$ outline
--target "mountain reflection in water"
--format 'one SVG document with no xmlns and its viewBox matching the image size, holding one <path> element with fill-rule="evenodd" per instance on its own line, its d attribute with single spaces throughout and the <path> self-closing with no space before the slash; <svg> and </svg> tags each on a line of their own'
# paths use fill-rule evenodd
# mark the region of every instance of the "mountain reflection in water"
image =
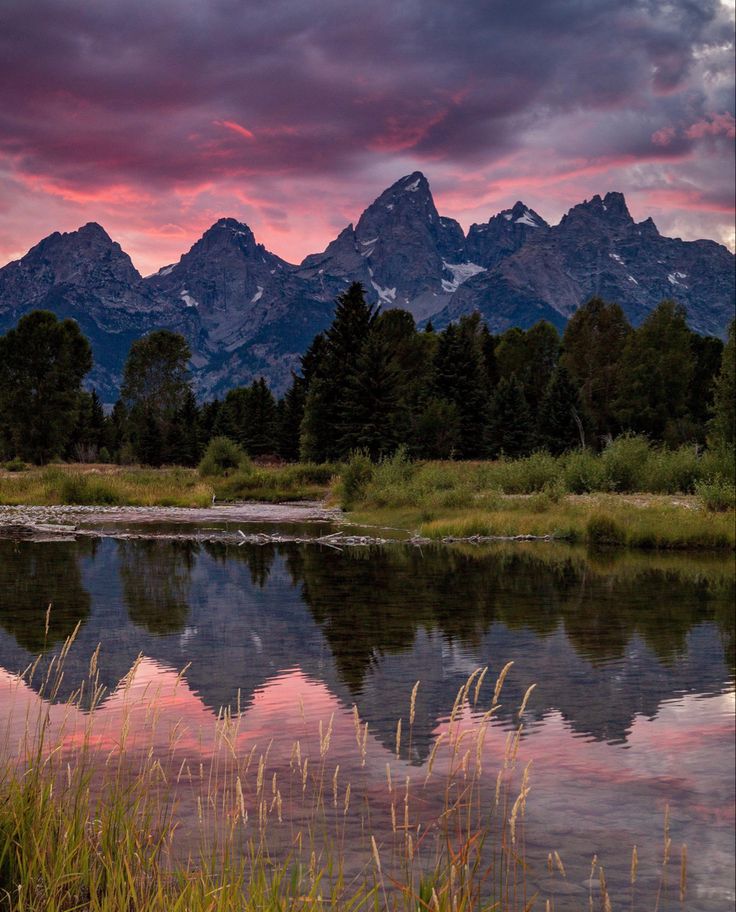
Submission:
<svg viewBox="0 0 736 912">
<path fill-rule="evenodd" d="M 378 791 L 387 761 L 400 765 L 402 775 L 423 780 L 429 752 L 446 723 L 459 687 L 476 667 L 489 665 L 489 683 L 507 662 L 514 662 L 488 743 L 489 771 L 502 756 L 506 731 L 518 724 L 517 709 L 529 684 L 537 683 L 524 714 L 523 752 L 534 761 L 533 794 L 529 807 L 529 854 L 543 861 L 554 848 L 582 872 L 594 851 L 606 856 L 611 877 L 625 883 L 631 843 L 657 848 L 665 802 L 672 804 L 672 838 L 691 845 L 692 910 L 730 909 L 732 880 L 734 583 L 732 562 L 715 556 L 600 554 L 549 544 L 415 549 L 407 546 L 337 550 L 310 545 L 231 546 L 180 541 L 106 539 L 38 544 L 0 542 L 0 691 L 0 722 L 11 732 L 10 700 L 31 706 L 41 701 L 31 687 L 13 677 L 43 651 L 42 667 L 79 623 L 56 702 L 64 701 L 87 675 L 90 656 L 100 642 L 100 682 L 108 688 L 95 723 L 100 746 L 114 743 L 127 697 L 117 686 L 142 653 L 135 686 L 153 687 L 163 696 L 156 730 L 164 753 L 170 733 L 182 718 L 181 745 L 206 754 L 208 729 L 221 706 L 243 707 L 243 746 L 273 742 L 272 760 L 288 767 L 291 742 L 319 719 L 334 718 L 334 747 L 345 770 L 354 744 L 352 705 L 369 725 L 367 777 L 375 776 Z M 416 680 L 421 681 L 412 736 L 394 758 L 396 720 L 408 715 L 408 696 Z M 48 634 L 45 630 L 48 603 L 52 604 Z M 177 672 L 190 662 L 181 682 Z M 24 719 L 21 705 L 12 714 Z"/>
</svg>

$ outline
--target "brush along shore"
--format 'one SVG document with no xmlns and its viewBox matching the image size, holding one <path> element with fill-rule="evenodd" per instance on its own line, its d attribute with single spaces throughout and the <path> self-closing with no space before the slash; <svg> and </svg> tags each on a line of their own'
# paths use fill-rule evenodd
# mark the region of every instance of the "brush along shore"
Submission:
<svg viewBox="0 0 736 912">
<path fill-rule="evenodd" d="M 299 464 L 256 466 L 235 447 L 219 444 L 206 454 L 198 470 L 179 467 L 155 468 L 60 464 L 0 472 L 0 504 L 22 506 L 61 506 L 207 508 L 225 502 L 294 503 L 319 500 L 342 508 L 350 525 L 376 527 L 376 537 L 442 540 L 484 540 L 526 538 L 552 538 L 598 545 L 638 548 L 732 550 L 736 545 L 736 520 L 732 454 L 715 452 L 698 453 L 693 447 L 671 451 L 653 447 L 641 438 L 620 438 L 598 455 L 584 451 L 553 457 L 542 452 L 522 459 L 475 462 L 413 462 L 401 452 L 377 464 L 358 454 L 342 465 Z"/>
</svg>

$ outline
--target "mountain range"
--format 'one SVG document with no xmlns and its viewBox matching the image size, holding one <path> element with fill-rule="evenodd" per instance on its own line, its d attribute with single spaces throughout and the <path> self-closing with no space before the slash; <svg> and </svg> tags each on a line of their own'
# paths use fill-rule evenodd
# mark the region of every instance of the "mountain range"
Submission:
<svg viewBox="0 0 736 912">
<path fill-rule="evenodd" d="M 400 307 L 410 311 L 420 325 L 431 319 L 436 329 L 478 310 L 494 332 L 547 319 L 561 330 L 576 308 L 594 295 L 620 303 L 633 325 L 640 323 L 662 298 L 672 298 L 686 307 L 690 326 L 699 333 L 722 336 L 734 314 L 734 256 L 727 248 L 711 240 L 684 241 L 661 236 L 651 218 L 637 224 L 630 215 L 623 194 L 611 192 L 576 205 L 554 227 L 521 201 L 464 232 L 459 223 L 438 213 L 425 175 L 415 171 L 389 187 L 321 252 L 309 255 L 298 265 L 288 263 L 259 244 L 248 226 L 232 218 L 221 218 L 176 262 L 145 278 L 99 224 L 90 223 L 71 233 L 51 233 L 20 259 L 0 268 L 0 332 L 5 332 L 31 309 L 42 308 L 76 319 L 92 343 L 95 365 L 88 381 L 108 403 L 116 398 L 130 342 L 157 327 L 182 332 L 191 344 L 194 379 L 200 396 L 211 397 L 264 375 L 276 392 L 283 392 L 313 336 L 330 323 L 336 296 L 353 281 L 361 281 L 371 302 L 384 308 Z"/>
</svg>

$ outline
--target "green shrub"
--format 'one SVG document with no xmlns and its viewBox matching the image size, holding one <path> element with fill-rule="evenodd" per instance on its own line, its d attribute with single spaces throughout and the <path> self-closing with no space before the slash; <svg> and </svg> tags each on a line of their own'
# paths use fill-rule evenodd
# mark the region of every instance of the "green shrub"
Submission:
<svg viewBox="0 0 736 912">
<path fill-rule="evenodd" d="M 622 545 L 626 543 L 626 533 L 624 528 L 609 515 L 601 512 L 598 512 L 589 517 L 586 524 L 586 539 L 590 544 L 597 545 Z"/>
<path fill-rule="evenodd" d="M 67 505 L 116 505 L 120 502 L 118 496 L 111 486 L 102 479 L 78 474 L 68 474 L 61 471 L 57 491 L 60 503 Z"/>
<path fill-rule="evenodd" d="M 709 448 L 703 455 L 700 461 L 700 480 L 710 480 L 721 479 L 728 482 L 732 485 L 736 485 L 736 461 L 733 446 L 722 445 Z"/>
<path fill-rule="evenodd" d="M 198 467 L 199 474 L 203 477 L 221 477 L 229 474 L 235 470 L 246 472 L 253 466 L 250 459 L 241 447 L 229 438 L 222 436 L 211 439 L 202 459 Z"/>
<path fill-rule="evenodd" d="M 605 482 L 608 489 L 618 492 L 632 492 L 645 490 L 650 458 L 652 453 L 650 443 L 645 437 L 633 435 L 624 435 L 612 442 L 603 452 L 600 458 L 602 463 Z"/>
<path fill-rule="evenodd" d="M 589 450 L 576 450 L 561 457 L 561 471 L 565 486 L 572 494 L 582 494 L 605 489 L 605 474 L 602 459 Z"/>
<path fill-rule="evenodd" d="M 513 494 L 530 494 L 540 492 L 548 485 L 557 481 L 559 471 L 557 459 L 546 452 L 538 452 L 527 457 L 514 460 L 500 460 L 501 470 L 501 487 L 504 493 Z"/>
<path fill-rule="evenodd" d="M 736 508 L 736 487 L 721 477 L 696 483 L 695 489 L 705 508 L 710 512 L 724 512 Z"/>
<path fill-rule="evenodd" d="M 376 467 L 365 453 L 357 452 L 352 454 L 343 470 L 338 488 L 338 493 L 341 505 L 346 510 L 352 509 L 355 504 L 363 498 L 367 487 L 373 479 Z"/>
<path fill-rule="evenodd" d="M 699 475 L 700 469 L 698 456 L 695 446 L 682 446 L 674 450 L 663 448 L 654 449 L 650 451 L 643 480 L 643 490 L 653 493 L 693 493 Z"/>
<path fill-rule="evenodd" d="M 5 463 L 4 466 L 5 470 L 9 472 L 20 472 L 25 471 L 28 467 L 26 463 L 22 460 L 17 457 Z"/>
</svg>

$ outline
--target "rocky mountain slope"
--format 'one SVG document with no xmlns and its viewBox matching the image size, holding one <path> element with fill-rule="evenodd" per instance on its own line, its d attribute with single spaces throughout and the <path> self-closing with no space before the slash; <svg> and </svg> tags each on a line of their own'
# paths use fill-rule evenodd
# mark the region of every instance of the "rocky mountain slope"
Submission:
<svg viewBox="0 0 736 912">
<path fill-rule="evenodd" d="M 610 193 L 575 206 L 555 227 L 521 202 L 464 232 L 457 222 L 438 214 L 426 177 L 417 171 L 396 182 L 365 210 L 355 225 L 348 225 L 323 252 L 306 257 L 300 265 L 289 264 L 257 242 L 249 226 L 228 218 L 219 219 L 180 260 L 143 279 L 123 250 L 94 222 L 68 234 L 52 233 L 20 259 L 0 269 L 0 333 L 33 308 L 46 308 L 77 320 L 94 347 L 95 367 L 88 381 L 109 403 L 116 397 L 123 364 L 132 340 L 159 326 L 184 333 L 192 346 L 195 378 L 201 396 L 213 396 L 263 375 L 280 392 L 288 385 L 290 373 L 315 334 L 329 324 L 336 296 L 352 281 L 363 282 L 368 299 L 380 307 L 405 307 L 419 323 L 430 318 L 438 327 L 478 309 L 495 332 L 516 324 L 526 328 L 543 317 L 561 328 L 576 308 L 594 294 L 619 303 L 636 324 L 663 298 L 670 297 L 685 305 L 694 330 L 722 336 L 734 310 L 734 256 L 724 247 L 710 240 L 690 242 L 662 237 L 651 219 L 635 224 L 620 193 Z"/>
<path fill-rule="evenodd" d="M 511 325 L 528 326 L 543 317 L 561 327 L 580 304 L 594 295 L 620 303 L 632 323 L 639 324 L 659 301 L 669 297 L 686 306 L 691 327 L 702 334 L 722 335 L 734 312 L 734 257 L 725 247 L 709 240 L 686 242 L 661 236 L 651 218 L 639 223 L 634 222 L 621 193 L 608 193 L 603 199 L 599 196 L 573 207 L 557 226 L 528 231 L 522 244 L 499 259 L 492 268 L 469 279 L 452 298 L 446 308 L 432 319 L 438 327 L 478 309 L 493 329 L 499 331 Z"/>
</svg>

